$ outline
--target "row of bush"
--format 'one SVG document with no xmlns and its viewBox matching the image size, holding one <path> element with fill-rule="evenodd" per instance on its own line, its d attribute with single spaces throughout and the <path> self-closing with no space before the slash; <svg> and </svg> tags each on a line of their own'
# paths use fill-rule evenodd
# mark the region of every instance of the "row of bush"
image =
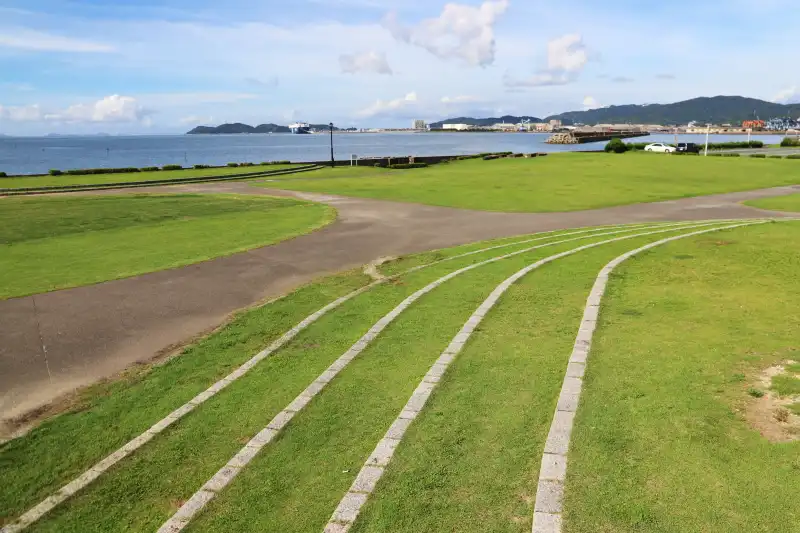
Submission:
<svg viewBox="0 0 800 533">
<path fill-rule="evenodd" d="M 780 144 L 781 147 L 800 147 L 800 136 L 796 137 L 785 137 Z"/>
<path fill-rule="evenodd" d="M 123 168 L 76 169 L 64 171 L 55 169 L 51 169 L 48 173 L 52 176 L 71 175 L 69 176 L 79 175 L 110 174 L 144 172 L 185 170 L 182 165 L 165 165 L 161 167 L 156 166 L 137 168 L 133 167 Z M 256 166 L 256 163 L 228 163 L 227 167 L 249 167 Z M 290 164 L 290 161 L 274 161 L 258 163 L 262 166 Z M 198 164 L 191 167 L 195 169 L 206 169 L 215 168 L 214 166 Z M 6 173 L 1 173 L 0 177 L 6 177 Z"/>
<path fill-rule="evenodd" d="M 405 169 L 424 168 L 430 166 L 426 163 L 419 162 L 421 163 L 403 163 L 388 165 L 388 168 L 393 169 Z"/>
</svg>

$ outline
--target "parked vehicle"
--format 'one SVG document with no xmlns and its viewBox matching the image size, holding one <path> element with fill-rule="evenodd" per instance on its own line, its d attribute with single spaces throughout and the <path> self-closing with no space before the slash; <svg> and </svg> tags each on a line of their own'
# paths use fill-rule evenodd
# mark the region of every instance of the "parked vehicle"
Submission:
<svg viewBox="0 0 800 533">
<path fill-rule="evenodd" d="M 698 153 L 701 151 L 701 147 L 695 143 L 686 143 L 682 142 L 677 144 L 677 152 Z"/>
<path fill-rule="evenodd" d="M 645 146 L 645 151 L 654 152 L 668 153 L 672 153 L 676 151 L 676 148 L 663 143 L 653 143 Z"/>
</svg>

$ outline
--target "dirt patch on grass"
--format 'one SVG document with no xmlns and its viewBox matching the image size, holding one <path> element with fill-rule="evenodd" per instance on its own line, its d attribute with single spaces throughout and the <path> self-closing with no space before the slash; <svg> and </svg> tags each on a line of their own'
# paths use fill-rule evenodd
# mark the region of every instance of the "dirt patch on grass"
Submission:
<svg viewBox="0 0 800 533">
<path fill-rule="evenodd" d="M 773 381 L 776 377 L 787 376 L 793 376 L 800 379 L 800 375 L 790 371 L 796 369 L 797 361 L 787 361 L 783 364 L 766 368 L 759 376 L 756 385 L 747 390 L 751 397 L 746 407 L 745 414 L 746 420 L 767 439 L 771 442 L 782 443 L 800 440 L 800 415 L 795 407 L 800 401 L 800 396 L 787 395 L 781 396 L 778 391 L 774 390 Z"/>
</svg>

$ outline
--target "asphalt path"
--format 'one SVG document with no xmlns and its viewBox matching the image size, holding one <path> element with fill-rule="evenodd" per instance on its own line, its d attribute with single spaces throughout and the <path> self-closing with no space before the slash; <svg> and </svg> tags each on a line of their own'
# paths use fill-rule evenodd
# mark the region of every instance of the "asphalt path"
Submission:
<svg viewBox="0 0 800 533">
<path fill-rule="evenodd" d="M 139 189 L 132 192 L 183 192 L 257 194 L 292 196 L 329 204 L 338 210 L 338 221 L 318 231 L 277 244 L 184 267 L 99 284 L 0 301 L 0 419 L 7 420 L 44 407 L 80 387 L 114 375 L 138 362 L 146 362 L 220 325 L 233 312 L 287 292 L 318 277 L 363 265 L 380 257 L 413 253 L 493 238 L 578 227 L 623 223 L 790 216 L 786 213 L 772 213 L 740 205 L 741 201 L 800 192 L 800 186 L 786 187 L 568 213 L 503 213 L 481 212 L 404 203 L 264 189 L 241 182 L 232 182 Z M 125 191 L 104 191 L 98 194 L 119 194 Z"/>
</svg>

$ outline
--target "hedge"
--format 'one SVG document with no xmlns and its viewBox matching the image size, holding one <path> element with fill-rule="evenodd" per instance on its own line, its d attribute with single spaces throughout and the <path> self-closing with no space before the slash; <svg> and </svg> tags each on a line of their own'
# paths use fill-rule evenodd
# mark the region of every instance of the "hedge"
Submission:
<svg viewBox="0 0 800 533">
<path fill-rule="evenodd" d="M 192 167 L 195 169 L 205 169 L 212 168 L 211 165 L 209 165 L 197 164 Z"/>
<path fill-rule="evenodd" d="M 239 163 L 228 162 L 227 165 L 229 167 L 235 168 L 240 166 Z"/>
<path fill-rule="evenodd" d="M 800 137 L 796 137 L 794 138 L 790 137 L 786 137 L 781 141 L 780 146 L 783 147 L 795 147 L 800 146 Z"/>
<path fill-rule="evenodd" d="M 723 155 L 723 157 L 741 157 L 741 154 L 737 153 L 726 153 L 721 155 Z"/>
<path fill-rule="evenodd" d="M 153 172 L 160 171 L 160 168 L 158 167 L 142 167 L 141 170 L 143 172 Z"/>
<path fill-rule="evenodd" d="M 429 167 L 427 163 L 403 163 L 401 164 L 392 164 L 387 168 L 394 169 L 409 169 Z"/>
<path fill-rule="evenodd" d="M 629 150 L 628 146 L 619 138 L 612 138 L 606 145 L 604 149 L 605 152 L 610 153 L 612 152 L 617 154 L 624 153 Z"/>
<path fill-rule="evenodd" d="M 4 172 L 0 172 L 0 177 L 7 177 L 7 174 Z"/>
<path fill-rule="evenodd" d="M 779 155 L 770 155 L 767 157 L 774 159 L 783 159 L 783 156 Z"/>
<path fill-rule="evenodd" d="M 63 175 L 63 172 L 60 170 L 54 169 L 50 169 L 49 171 L 49 175 L 54 176 L 59 176 Z"/>
<path fill-rule="evenodd" d="M 180 165 L 165 165 L 161 168 L 166 171 L 179 170 L 183 170 L 183 167 Z"/>
<path fill-rule="evenodd" d="M 792 154 L 787 156 L 786 155 L 786 159 L 800 159 L 800 154 Z"/>
<path fill-rule="evenodd" d="M 109 168 L 87 169 L 79 169 L 67 170 L 66 173 L 68 175 L 83 175 L 106 174 L 129 173 L 136 172 L 140 172 L 139 168 L 130 167 L 128 168 Z"/>
<path fill-rule="evenodd" d="M 748 143 L 747 141 L 735 142 L 713 143 L 709 143 L 708 146 L 709 150 L 733 149 L 742 148 L 763 148 L 765 144 L 761 141 L 751 141 Z M 645 147 L 652 143 L 625 143 L 629 150 L 644 150 Z M 695 144 L 703 150 L 705 146 L 705 143 L 701 142 Z M 671 143 L 667 145 L 675 147 L 677 145 Z"/>
<path fill-rule="evenodd" d="M 766 154 L 752 154 L 748 157 L 755 158 L 760 158 L 764 159 L 766 158 Z"/>
</svg>

